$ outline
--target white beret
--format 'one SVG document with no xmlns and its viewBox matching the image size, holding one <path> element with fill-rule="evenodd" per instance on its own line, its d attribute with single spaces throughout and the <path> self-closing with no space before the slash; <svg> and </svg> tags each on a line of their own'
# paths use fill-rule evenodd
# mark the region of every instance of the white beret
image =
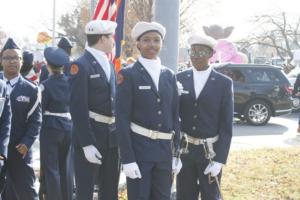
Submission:
<svg viewBox="0 0 300 200">
<path fill-rule="evenodd" d="M 189 36 L 188 43 L 190 46 L 195 44 L 204 45 L 210 47 L 212 49 L 214 49 L 215 44 L 216 46 L 216 42 L 213 38 L 206 36 L 194 35 L 190 37 Z"/>
<path fill-rule="evenodd" d="M 165 27 L 164 27 L 160 24 L 156 22 L 148 22 L 140 21 L 142 22 L 138 22 L 133 28 L 131 32 L 131 34 L 132 38 L 136 40 L 142 35 L 147 32 L 155 31 L 159 33 L 162 37 L 162 40 L 165 37 L 166 31 Z"/>
<path fill-rule="evenodd" d="M 96 35 L 103 34 L 112 34 L 114 33 L 117 26 L 117 23 L 113 22 L 114 21 L 102 20 L 93 20 L 89 22 L 88 22 L 86 26 L 85 27 L 85 32 L 87 35 L 98 34 Z"/>
</svg>

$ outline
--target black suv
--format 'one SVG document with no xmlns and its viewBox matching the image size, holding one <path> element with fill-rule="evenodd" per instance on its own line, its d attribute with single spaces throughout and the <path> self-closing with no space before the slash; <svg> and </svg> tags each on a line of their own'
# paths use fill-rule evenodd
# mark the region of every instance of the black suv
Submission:
<svg viewBox="0 0 300 200">
<path fill-rule="evenodd" d="M 216 70 L 228 76 L 233 80 L 234 90 L 234 111 L 235 117 L 245 120 L 252 125 L 265 125 L 269 120 L 271 116 L 277 116 L 290 113 L 292 110 L 292 100 L 291 95 L 292 87 L 288 80 L 281 70 L 281 68 L 270 65 L 244 64 L 219 64 L 214 66 Z"/>
</svg>

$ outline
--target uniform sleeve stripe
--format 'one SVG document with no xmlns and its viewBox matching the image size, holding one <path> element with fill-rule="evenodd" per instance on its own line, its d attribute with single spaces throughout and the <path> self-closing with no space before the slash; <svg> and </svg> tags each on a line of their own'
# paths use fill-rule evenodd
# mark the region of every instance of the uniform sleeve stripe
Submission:
<svg viewBox="0 0 300 200">
<path fill-rule="evenodd" d="M 37 92 L 37 98 L 33 106 L 30 111 L 29 111 L 27 115 L 27 119 L 29 119 L 29 118 L 33 113 L 37 107 L 41 100 L 41 94 L 40 89 L 41 88 L 37 87 L 38 91 Z"/>
</svg>

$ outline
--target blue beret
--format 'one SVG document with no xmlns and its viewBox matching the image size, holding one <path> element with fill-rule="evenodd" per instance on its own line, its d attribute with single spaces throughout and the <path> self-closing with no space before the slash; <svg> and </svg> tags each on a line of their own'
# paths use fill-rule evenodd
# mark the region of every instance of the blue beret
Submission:
<svg viewBox="0 0 300 200">
<path fill-rule="evenodd" d="M 69 63 L 69 57 L 68 55 L 63 49 L 55 47 L 47 47 L 44 51 L 44 55 L 47 62 L 49 64 L 55 67 L 63 67 L 65 65 Z"/>
<path fill-rule="evenodd" d="M 12 38 L 8 38 L 8 39 L 2 49 L 2 52 L 8 49 L 20 49 L 17 44 L 16 44 Z"/>
<path fill-rule="evenodd" d="M 24 51 L 23 54 L 23 65 L 32 65 L 33 61 L 33 57 L 34 59 L 33 54 L 33 53 L 28 51 Z"/>
<path fill-rule="evenodd" d="M 68 48 L 72 48 L 73 47 L 72 43 L 68 38 L 64 37 L 62 37 L 58 43 L 58 45 L 57 46 L 63 49 Z"/>
</svg>

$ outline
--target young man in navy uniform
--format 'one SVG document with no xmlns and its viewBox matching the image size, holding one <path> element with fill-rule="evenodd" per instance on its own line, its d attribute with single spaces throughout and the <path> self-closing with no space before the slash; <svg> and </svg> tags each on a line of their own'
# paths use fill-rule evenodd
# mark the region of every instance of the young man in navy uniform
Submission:
<svg viewBox="0 0 300 200">
<path fill-rule="evenodd" d="M 118 200 L 119 161 L 119 158 L 115 127 L 115 97 L 116 77 L 114 67 L 107 57 L 106 53 L 111 53 L 114 46 L 113 34 L 117 25 L 115 22 L 102 20 L 93 20 L 86 25 L 85 30 L 88 45 L 83 55 L 76 60 L 71 66 L 70 71 L 71 100 L 70 106 L 73 123 L 74 151 L 75 169 L 76 193 L 77 200 L 92 200 L 95 184 L 99 184 L 99 191 L 98 198 L 102 200 Z"/>
<path fill-rule="evenodd" d="M 5 183 L 6 171 L 4 167 L 4 162 L 7 158 L 7 152 L 10 133 L 11 123 L 11 110 L 9 102 L 9 98 L 7 92 L 7 88 L 6 83 L 2 80 L 0 78 L 0 196 L 4 188 Z M 1 200 L 1 196 L 0 199 Z"/>
<path fill-rule="evenodd" d="M 188 144 L 188 153 L 181 155 L 183 166 L 181 171 L 177 177 L 177 200 L 197 200 L 200 192 L 202 200 L 215 200 L 220 199 L 220 190 L 219 181 L 208 183 L 216 178 L 220 180 L 222 167 L 226 162 L 230 146 L 232 135 L 233 105 L 232 82 L 229 78 L 215 71 L 208 63 L 210 58 L 213 54 L 214 40 L 208 37 L 195 35 L 189 38 L 188 42 L 191 46 L 190 53 L 190 57 L 193 67 L 182 72 L 177 75 L 178 80 L 182 86 L 180 101 L 180 107 L 181 129 L 186 136 Z"/>
<path fill-rule="evenodd" d="M 70 92 L 68 78 L 63 74 L 64 66 L 69 64 L 69 58 L 66 52 L 59 48 L 49 47 L 44 50 L 44 55 L 47 62 L 47 67 L 51 74 L 48 79 L 42 82 L 40 86 L 42 93 L 42 106 L 43 120 L 40 138 L 41 165 L 43 170 L 45 191 L 45 200 L 72 200 L 73 178 L 71 174 L 72 170 L 71 147 L 71 134 L 72 124 L 69 106 L 70 102 Z"/>
<path fill-rule="evenodd" d="M 134 27 L 132 31 L 132 36 L 137 42 L 137 47 L 141 54 L 136 63 L 128 67 L 121 70 L 118 75 L 118 82 L 116 100 L 116 109 L 117 113 L 116 118 L 117 131 L 119 139 L 122 163 L 124 172 L 127 177 L 127 191 L 129 200 L 169 200 L 170 196 L 172 180 L 172 144 L 178 150 L 179 135 L 178 94 L 175 74 L 169 69 L 161 65 L 160 57 L 158 57 L 166 31 L 164 27 L 160 24 L 155 22 L 139 22 Z M 179 173 L 181 161 L 174 158 L 174 173 Z"/>
<path fill-rule="evenodd" d="M 8 150 L 7 168 L 8 172 L 8 182 L 6 194 L 7 199 L 14 199 L 15 194 L 18 199 L 27 200 L 37 200 L 38 198 L 37 193 L 34 187 L 35 175 L 32 166 L 32 145 L 39 134 L 42 118 L 41 114 L 40 93 L 38 87 L 25 79 L 20 74 L 20 70 L 22 63 L 22 54 L 19 48 L 11 38 L 9 38 L 2 50 L 2 63 L 4 75 L 3 79 L 7 84 L 9 94 L 12 113 L 12 121 L 9 145 Z"/>
</svg>

